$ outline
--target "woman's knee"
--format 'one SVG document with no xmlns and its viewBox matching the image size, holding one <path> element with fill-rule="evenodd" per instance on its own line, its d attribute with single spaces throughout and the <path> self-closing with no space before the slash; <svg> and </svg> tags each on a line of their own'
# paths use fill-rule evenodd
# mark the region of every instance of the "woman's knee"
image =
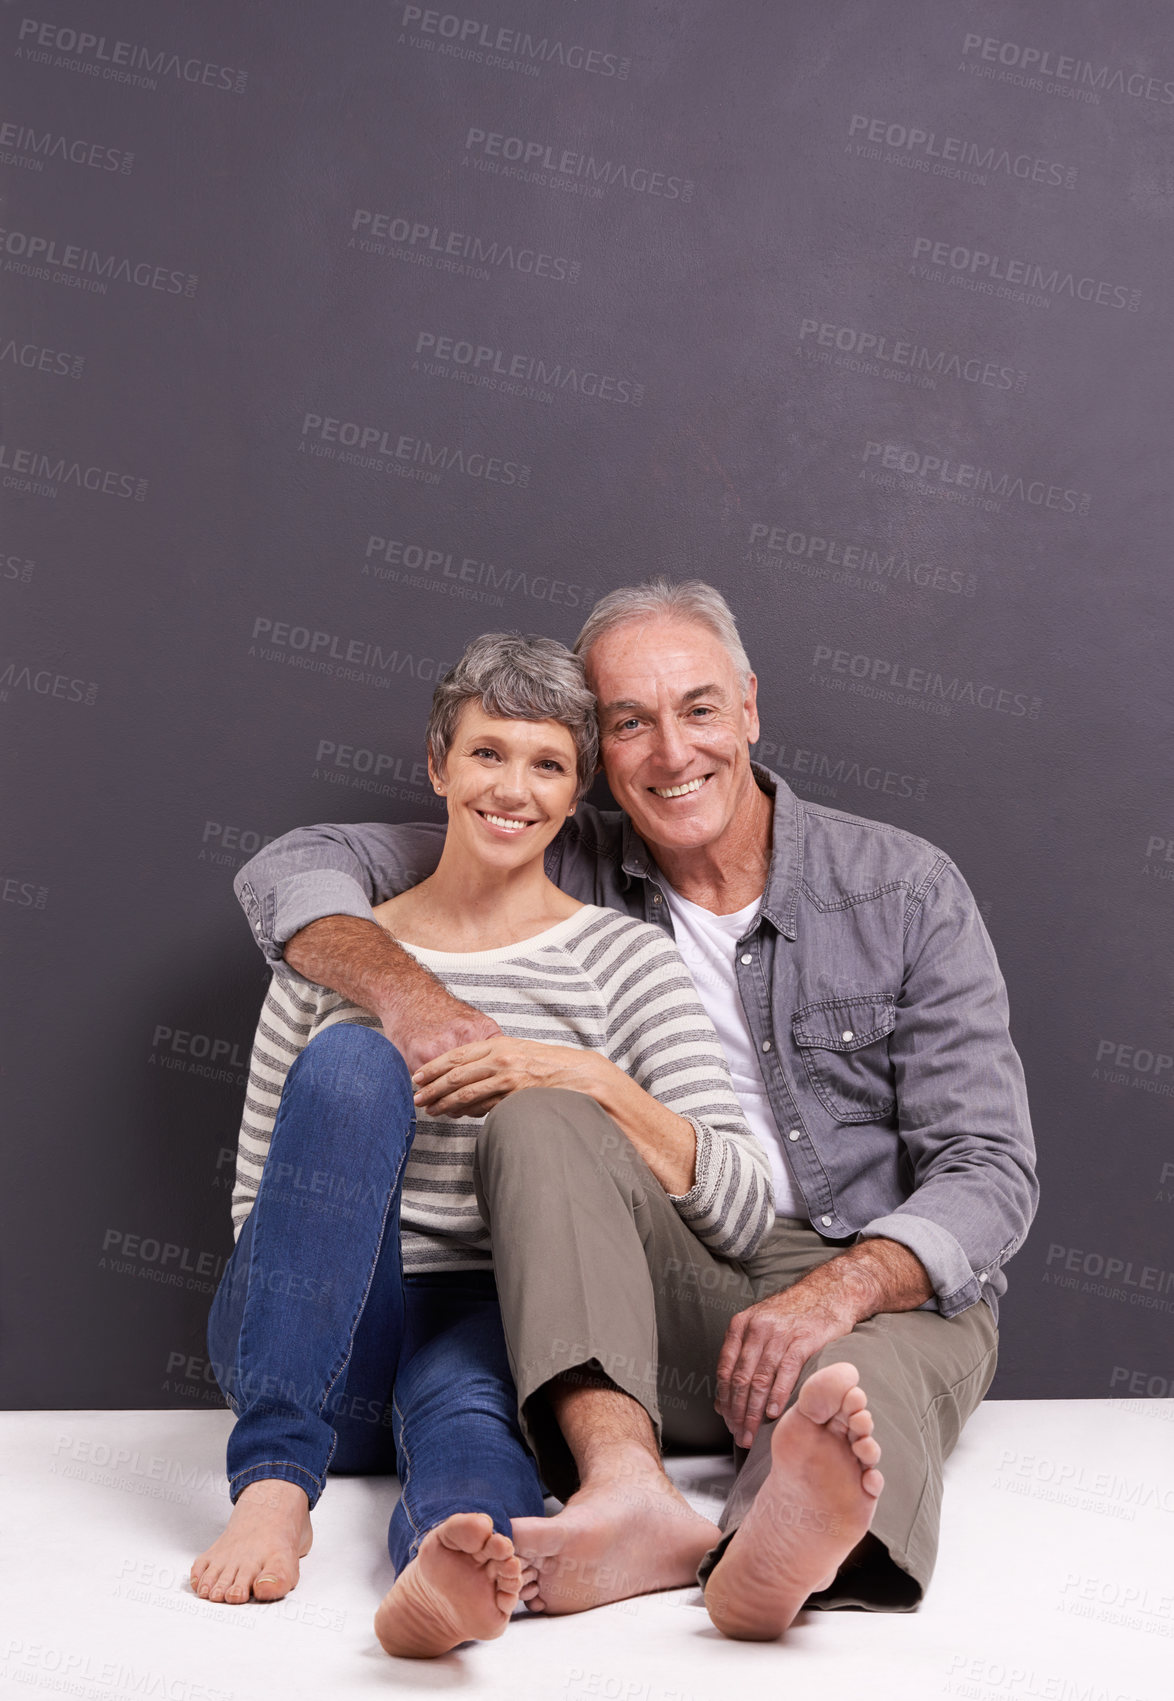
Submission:
<svg viewBox="0 0 1174 1701">
<path fill-rule="evenodd" d="M 315 1035 L 291 1066 L 284 1091 L 379 1112 L 382 1119 L 390 1111 L 413 1115 L 413 1089 L 409 1072 L 401 1054 L 382 1033 L 358 1023 L 336 1023 Z"/>
</svg>

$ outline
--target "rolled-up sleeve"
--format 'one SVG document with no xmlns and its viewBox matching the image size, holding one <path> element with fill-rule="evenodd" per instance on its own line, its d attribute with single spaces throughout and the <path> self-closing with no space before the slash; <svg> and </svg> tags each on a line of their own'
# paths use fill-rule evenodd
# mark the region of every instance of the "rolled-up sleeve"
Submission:
<svg viewBox="0 0 1174 1701">
<path fill-rule="evenodd" d="M 430 823 L 402 825 L 363 823 L 318 825 L 297 829 L 271 842 L 239 871 L 233 885 L 256 943 L 271 964 L 282 963 L 284 944 L 311 922 L 336 914 L 372 920 L 372 906 L 417 884 L 435 869 L 444 841 L 444 828 Z"/>
<path fill-rule="evenodd" d="M 859 1238 L 886 1237 L 906 1246 L 923 1264 L 932 1283 L 938 1311 L 949 1318 L 971 1306 L 990 1283 L 994 1295 L 1004 1290 L 1001 1268 L 1025 1239 L 1038 1201 L 1034 1146 L 1022 1067 L 1010 1037 L 1006 991 L 989 936 L 968 887 L 954 866 L 947 862 L 914 910 L 907 935 L 906 972 L 890 1042 L 901 1138 L 912 1164 L 914 1188 L 904 1203 L 865 1224 Z"/>
</svg>

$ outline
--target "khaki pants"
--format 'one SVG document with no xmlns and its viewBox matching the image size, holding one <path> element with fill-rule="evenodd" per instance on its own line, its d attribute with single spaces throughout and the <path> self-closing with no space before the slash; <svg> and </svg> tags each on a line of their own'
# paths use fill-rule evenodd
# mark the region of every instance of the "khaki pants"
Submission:
<svg viewBox="0 0 1174 1701">
<path fill-rule="evenodd" d="M 780 1217 L 755 1254 L 742 1265 L 715 1258 L 684 1224 L 665 1192 L 616 1124 L 587 1096 L 556 1089 L 529 1089 L 513 1095 L 488 1116 L 477 1145 L 476 1184 L 482 1212 L 491 1229 L 499 1295 L 523 1428 L 551 1491 L 565 1501 L 578 1485 L 574 1464 L 543 1392 L 551 1379 L 588 1366 L 599 1370 L 646 1409 L 661 1445 L 715 1452 L 730 1446 L 729 1432 L 714 1408 L 716 1361 L 731 1317 L 761 1297 L 784 1290 L 809 1270 L 845 1250 L 847 1243 L 827 1241 L 806 1223 Z M 995 1373 L 997 1334 L 989 1308 L 981 1301 L 949 1321 L 931 1310 L 881 1314 L 809 1359 L 799 1383 L 821 1365 L 846 1359 L 856 1365 L 873 1413 L 885 1483 L 872 1528 L 888 1558 L 844 1572 L 812 1605 L 908 1611 L 917 1605 L 932 1573 L 937 1550 L 942 1465 Z M 772 1424 L 764 1423 L 740 1467 L 720 1522 L 724 1540 L 703 1560 L 698 1579 L 705 1580 L 769 1472 Z"/>
</svg>

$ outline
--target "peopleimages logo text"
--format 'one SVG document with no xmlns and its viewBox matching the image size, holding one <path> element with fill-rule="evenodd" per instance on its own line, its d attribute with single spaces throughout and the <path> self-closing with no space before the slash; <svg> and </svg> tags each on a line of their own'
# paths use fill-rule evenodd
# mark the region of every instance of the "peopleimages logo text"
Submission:
<svg viewBox="0 0 1174 1701">
<path fill-rule="evenodd" d="M 1141 295 L 1140 289 L 1025 259 L 993 254 L 982 249 L 920 235 L 913 242 L 913 260 L 923 265 L 941 268 L 981 287 L 1000 283 L 1038 293 L 1049 298 L 1067 298 L 1119 310 L 1138 311 Z"/>
<path fill-rule="evenodd" d="M 0 442 L 0 471 L 3 487 L 34 494 L 55 496 L 61 486 L 71 486 L 94 493 L 139 501 L 146 500 L 148 482 L 146 478 L 70 459 L 65 455 Z"/>
<path fill-rule="evenodd" d="M 805 317 L 800 323 L 799 344 L 831 350 L 865 361 L 888 365 L 932 378 L 951 378 L 1000 390 L 1023 390 L 1026 386 L 1026 374 L 1006 363 L 986 356 L 922 345 L 911 339 Z"/>
<path fill-rule="evenodd" d="M 597 160 L 592 154 L 546 142 L 470 127 L 465 138 L 465 152 L 487 162 L 501 162 L 518 168 L 518 174 L 527 179 L 545 184 L 552 180 L 571 179 L 600 188 L 618 186 L 636 193 L 686 202 L 692 199 L 694 185 L 691 180 L 643 166 L 608 158 Z"/>
<path fill-rule="evenodd" d="M 377 253 L 390 252 L 380 245 L 391 243 L 391 254 L 460 272 L 466 266 L 473 275 L 488 279 L 491 267 L 554 281 L 579 281 L 581 262 L 512 242 L 506 242 L 365 208 L 356 208 L 352 214 L 350 246 Z"/>
<path fill-rule="evenodd" d="M 1042 705 L 1041 698 L 990 683 L 945 676 L 935 669 L 910 665 L 901 661 L 851 652 L 831 646 L 819 645 L 814 649 L 812 666 L 816 673 L 826 672 L 888 693 L 908 693 L 914 696 L 936 699 L 946 706 L 967 705 L 1017 717 L 1038 718 Z"/>
<path fill-rule="evenodd" d="M 962 54 L 976 65 L 986 63 L 1022 73 L 1033 80 L 1052 79 L 1082 91 L 1116 93 L 1132 98 L 1174 105 L 1174 81 L 1106 63 L 1101 64 L 1034 46 L 970 32 L 964 38 Z"/>
<path fill-rule="evenodd" d="M 530 466 L 455 445 L 438 444 L 376 425 L 344 420 L 307 411 L 303 418 L 300 444 L 328 458 L 362 466 L 382 465 L 389 468 L 412 468 L 434 480 L 439 472 L 454 471 L 473 479 L 525 488 L 530 483 Z"/>
<path fill-rule="evenodd" d="M 875 149 L 887 148 L 894 154 L 907 154 L 924 169 L 932 171 L 936 165 L 960 167 L 977 174 L 983 181 L 988 173 L 1039 185 L 1074 187 L 1077 169 L 1070 165 L 1002 147 L 937 132 L 918 126 L 857 113 L 850 116 L 848 139 Z"/>
<path fill-rule="evenodd" d="M 418 32 L 422 38 L 433 38 L 456 56 L 481 61 L 484 54 L 492 56 L 485 63 L 501 69 L 527 68 L 536 76 L 544 65 L 556 65 L 608 78 L 627 79 L 632 61 L 614 54 L 545 35 L 536 36 L 518 29 L 496 25 L 479 18 L 466 17 L 412 5 L 403 6 L 401 22 L 403 29 Z M 493 56 L 501 56 L 501 64 Z"/>
<path fill-rule="evenodd" d="M 170 78 L 193 85 L 242 94 L 246 91 L 247 73 L 192 56 L 27 17 L 19 25 L 17 54 L 33 62 L 54 63 L 59 67 L 139 86 L 156 87 L 155 77 Z"/>
<path fill-rule="evenodd" d="M 560 392 L 639 407 L 644 397 L 644 385 L 626 377 L 604 373 L 585 365 L 547 359 L 432 331 L 419 331 L 415 343 L 416 359 L 427 371 L 460 378 L 473 384 L 545 399 L 548 393 Z"/>
<path fill-rule="evenodd" d="M 129 175 L 133 168 L 135 156 L 132 152 L 49 130 L 39 131 L 28 125 L 13 121 L 0 122 L 0 150 L 12 150 L 12 154 L 0 153 L 0 161 L 7 163 L 22 161 L 34 169 L 40 170 L 47 159 L 98 170 Z"/>
<path fill-rule="evenodd" d="M 926 484 L 937 484 L 997 501 L 1018 500 L 1030 506 L 1083 515 L 1089 512 L 1092 500 L 1089 493 L 1066 488 L 1038 479 L 1025 478 L 1009 471 L 996 472 L 988 468 L 952 459 L 947 455 L 929 454 L 905 445 L 867 441 L 861 457 L 867 466 L 874 462 L 882 468 Z"/>
<path fill-rule="evenodd" d="M 0 227 L 0 254 L 6 255 L 5 269 L 23 275 L 65 283 L 104 294 L 110 281 L 119 281 L 138 288 L 194 297 L 198 283 L 198 276 L 149 261 L 57 241 L 53 238 Z"/>
</svg>

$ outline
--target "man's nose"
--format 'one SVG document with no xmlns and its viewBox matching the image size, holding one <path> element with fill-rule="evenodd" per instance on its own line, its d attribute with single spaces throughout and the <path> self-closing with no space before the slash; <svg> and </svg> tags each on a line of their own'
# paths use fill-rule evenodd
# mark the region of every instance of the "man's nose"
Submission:
<svg viewBox="0 0 1174 1701">
<path fill-rule="evenodd" d="M 657 761 L 670 770 L 685 767 L 691 754 L 689 745 L 675 716 L 660 723 L 657 728 L 654 748 Z"/>
</svg>

